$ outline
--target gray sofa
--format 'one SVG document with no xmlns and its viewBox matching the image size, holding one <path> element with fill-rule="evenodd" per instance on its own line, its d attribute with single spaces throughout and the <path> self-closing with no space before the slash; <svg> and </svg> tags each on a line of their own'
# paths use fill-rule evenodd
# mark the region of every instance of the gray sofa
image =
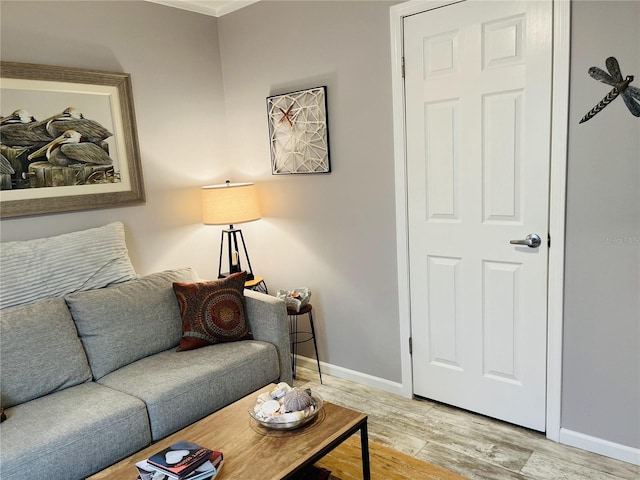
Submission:
<svg viewBox="0 0 640 480">
<path fill-rule="evenodd" d="M 195 273 L 190 268 L 157 273 L 108 287 L 74 293 L 3 310 L 0 319 L 0 351 L 1 399 L 7 418 L 0 426 L 0 477 L 4 480 L 71 480 L 84 478 L 242 397 L 271 382 L 283 381 L 291 383 L 290 349 L 286 309 L 282 300 L 245 289 L 247 314 L 254 339 L 213 345 L 189 351 L 176 352 L 181 335 L 181 317 L 171 283 L 198 281 Z"/>
</svg>

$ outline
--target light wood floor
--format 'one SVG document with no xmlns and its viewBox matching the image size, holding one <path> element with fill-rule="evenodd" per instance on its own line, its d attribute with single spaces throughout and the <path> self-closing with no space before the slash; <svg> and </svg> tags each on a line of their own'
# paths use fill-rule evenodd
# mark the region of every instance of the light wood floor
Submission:
<svg viewBox="0 0 640 480">
<path fill-rule="evenodd" d="M 324 385 L 320 385 L 317 371 L 298 366 L 294 385 L 308 387 L 320 394 L 324 400 L 366 413 L 369 417 L 369 439 L 455 472 L 470 479 L 495 480 L 509 479 L 528 480 L 611 480 L 616 479 L 640 480 L 640 467 L 631 464 L 556 443 L 545 438 L 543 434 L 437 403 L 424 400 L 412 400 L 322 373 Z"/>
</svg>

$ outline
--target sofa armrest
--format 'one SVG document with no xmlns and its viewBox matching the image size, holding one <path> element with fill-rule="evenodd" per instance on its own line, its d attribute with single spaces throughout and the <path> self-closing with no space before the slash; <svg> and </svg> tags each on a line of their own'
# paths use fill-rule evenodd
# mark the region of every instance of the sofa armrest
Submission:
<svg viewBox="0 0 640 480">
<path fill-rule="evenodd" d="M 251 290 L 245 289 L 245 293 L 247 313 L 254 339 L 268 342 L 275 345 L 278 352 L 280 368 L 280 381 L 285 382 L 291 385 L 293 381 L 292 374 L 289 329 L 289 321 L 284 301 L 275 297 Z"/>
</svg>

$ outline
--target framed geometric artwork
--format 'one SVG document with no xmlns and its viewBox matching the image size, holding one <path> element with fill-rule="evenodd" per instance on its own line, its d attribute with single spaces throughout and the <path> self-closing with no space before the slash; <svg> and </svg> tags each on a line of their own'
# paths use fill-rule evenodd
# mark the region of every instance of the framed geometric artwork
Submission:
<svg viewBox="0 0 640 480">
<path fill-rule="evenodd" d="M 130 74 L 45 65 L 0 62 L 0 94 L 2 99 L 0 125 L 0 218 L 13 217 L 102 208 L 120 207 L 144 202 L 145 199 Z"/>
<path fill-rule="evenodd" d="M 326 97 L 326 86 L 267 97 L 267 103 L 272 169 L 272 175 L 297 174 L 330 173 L 330 165 Z"/>
</svg>

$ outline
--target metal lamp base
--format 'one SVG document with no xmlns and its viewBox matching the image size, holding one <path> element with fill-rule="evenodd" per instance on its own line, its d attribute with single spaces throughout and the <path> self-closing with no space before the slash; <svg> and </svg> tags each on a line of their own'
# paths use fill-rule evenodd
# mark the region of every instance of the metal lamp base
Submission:
<svg viewBox="0 0 640 480">
<path fill-rule="evenodd" d="M 219 262 L 218 279 L 225 278 L 229 275 L 243 271 L 241 262 L 239 245 L 241 244 L 247 264 L 248 268 L 244 269 L 247 273 L 247 280 L 253 280 L 255 277 L 253 273 L 249 257 L 243 235 L 241 230 L 233 228 L 231 224 L 229 229 L 224 229 L 221 234 L 221 238 Z M 228 272 L 222 272 L 222 259 L 224 248 L 225 236 L 227 240 L 227 260 L 229 268 Z M 238 241 L 238 234 L 240 241 Z"/>
</svg>

